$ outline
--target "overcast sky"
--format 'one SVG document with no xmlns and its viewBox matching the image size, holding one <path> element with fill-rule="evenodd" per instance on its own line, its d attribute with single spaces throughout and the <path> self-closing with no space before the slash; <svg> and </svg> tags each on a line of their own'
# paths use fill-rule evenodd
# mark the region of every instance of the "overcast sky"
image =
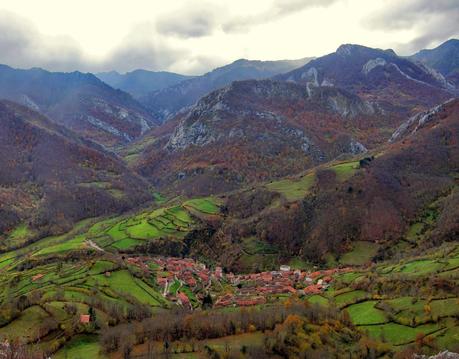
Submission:
<svg viewBox="0 0 459 359">
<path fill-rule="evenodd" d="M 459 0 L 167 0 L 0 0 L 0 63 L 22 68 L 39 67 L 59 71 L 95 71 L 116 70 L 123 72 L 139 68 L 171 71 L 189 74 L 199 74 L 240 58 L 268 60 L 289 59 L 323 55 L 335 51 L 340 44 L 353 43 L 382 48 L 392 48 L 401 55 L 410 54 L 420 49 L 433 47 L 450 38 L 459 37 Z"/>
</svg>

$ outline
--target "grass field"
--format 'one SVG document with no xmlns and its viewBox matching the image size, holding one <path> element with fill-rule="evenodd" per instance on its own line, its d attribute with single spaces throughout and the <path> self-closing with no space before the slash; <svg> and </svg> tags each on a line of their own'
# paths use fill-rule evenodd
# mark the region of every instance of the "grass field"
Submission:
<svg viewBox="0 0 459 359">
<path fill-rule="evenodd" d="M 314 184 L 316 179 L 316 174 L 313 172 L 296 179 L 287 179 L 276 181 L 266 184 L 266 188 L 271 191 L 283 194 L 288 201 L 295 201 L 304 198 Z M 333 165 L 325 168 L 335 172 L 337 181 L 344 182 L 355 174 L 359 167 L 359 161 L 354 161 L 352 162 L 346 162 Z"/>
<path fill-rule="evenodd" d="M 187 201 L 183 204 L 185 208 L 190 207 L 203 213 L 208 214 L 218 214 L 220 210 L 220 208 L 214 198 L 208 197 L 209 198 L 204 198 L 194 199 Z"/>
<path fill-rule="evenodd" d="M 336 175 L 337 180 L 341 182 L 343 182 L 347 180 L 355 174 L 359 167 L 359 161 L 355 161 L 351 162 L 348 162 L 334 165 L 329 168 L 334 171 Z"/>
<path fill-rule="evenodd" d="M 334 297 L 335 302 L 338 307 L 343 307 L 347 305 L 351 304 L 366 298 L 368 297 L 368 293 L 364 291 L 360 290 L 354 290 L 352 291 L 346 292 L 342 294 L 339 294 Z"/>
<path fill-rule="evenodd" d="M 307 299 L 310 303 L 315 304 L 323 305 L 327 305 L 329 304 L 329 300 L 325 297 L 320 295 L 315 295 L 308 297 L 308 299 Z"/>
<path fill-rule="evenodd" d="M 50 316 L 39 306 L 33 306 L 26 309 L 21 313 L 20 317 L 1 329 L 1 334 L 6 337 L 15 338 L 17 337 L 18 333 L 21 333 L 21 337 L 27 342 L 31 342 L 36 340 L 36 339 L 40 338 L 40 331 L 41 323 Z"/>
<path fill-rule="evenodd" d="M 434 260 L 424 259 L 426 260 L 418 260 L 410 262 L 404 264 L 399 267 L 399 272 L 403 273 L 416 275 L 416 276 L 434 272 L 439 270 L 443 268 L 445 264 Z"/>
<path fill-rule="evenodd" d="M 120 250 L 130 249 L 142 243 L 146 240 L 171 237 L 182 238 L 193 228 L 196 222 L 192 219 L 185 206 L 175 206 L 156 209 L 150 212 L 145 212 L 104 225 L 103 226 L 96 224 L 97 227 L 89 230 L 90 235 L 88 237 L 102 247 L 109 249 Z"/>
<path fill-rule="evenodd" d="M 160 300 L 161 296 L 160 294 L 149 287 L 143 282 L 137 278 L 133 278 L 131 274 L 126 270 L 122 270 L 120 271 L 112 272 L 109 278 L 103 275 L 97 275 L 93 277 L 95 282 L 96 282 L 100 285 L 109 287 L 112 291 L 117 292 L 135 297 L 139 302 L 153 306 L 159 306 L 165 302 Z"/>
<path fill-rule="evenodd" d="M 302 177 L 299 179 L 289 179 L 273 182 L 266 185 L 267 188 L 271 191 L 278 192 L 284 195 L 288 201 L 292 201 L 300 199 L 304 197 L 315 182 L 315 174 L 311 173 Z"/>
<path fill-rule="evenodd" d="M 353 244 L 353 249 L 349 252 L 345 253 L 340 259 L 339 262 L 344 265 L 363 265 L 367 263 L 371 262 L 371 260 L 376 254 L 378 250 L 379 246 L 372 242 L 359 241 L 355 241 Z"/>
<path fill-rule="evenodd" d="M 367 301 L 352 305 L 346 308 L 351 318 L 352 322 L 356 325 L 370 325 L 386 323 L 388 322 L 388 319 L 384 313 L 384 312 L 374 307 L 378 301 Z"/>
<path fill-rule="evenodd" d="M 57 352 L 53 358 L 58 359 L 99 359 L 103 359 L 108 358 L 102 354 L 101 351 L 97 336 L 85 335 L 79 335 L 74 338 L 69 342 L 68 342 L 64 348 Z"/>
<path fill-rule="evenodd" d="M 85 247 L 84 243 L 86 239 L 87 238 L 83 235 L 78 235 L 75 237 L 67 241 L 54 245 L 44 248 L 35 253 L 36 256 L 54 254 L 61 252 L 70 251 L 84 248 Z"/>
<path fill-rule="evenodd" d="M 390 293 L 376 294 L 361 289 L 357 290 L 353 289 L 358 286 L 360 280 L 365 280 L 369 274 L 365 268 L 358 271 L 339 274 L 335 276 L 338 288 L 330 287 L 323 296 L 342 310 L 346 310 L 353 323 L 376 340 L 381 340 L 391 345 L 396 351 L 415 341 L 417 335 L 423 334 L 428 336 L 437 348 L 455 350 L 459 331 L 456 318 L 459 314 L 459 299 L 451 292 L 447 298 L 443 292 L 437 292 L 437 297 L 431 293 L 436 291 L 430 286 L 423 287 L 421 293 L 426 293 L 425 297 L 398 295 L 396 291 Z M 384 279 L 387 284 L 400 279 L 407 281 L 399 284 L 398 290 L 406 292 L 410 286 L 416 285 L 419 277 L 425 278 L 444 277 L 451 281 L 449 285 L 459 285 L 459 244 L 445 244 L 444 248 L 431 250 L 420 257 L 393 264 L 378 264 L 371 269 L 371 281 Z M 315 295 L 310 297 L 309 301 L 327 305 L 327 301 L 323 297 Z"/>
<path fill-rule="evenodd" d="M 433 333 L 441 328 L 436 324 L 428 324 L 419 326 L 414 328 L 407 326 L 401 325 L 394 323 L 386 323 L 388 324 L 378 325 L 360 326 L 361 330 L 368 333 L 369 336 L 375 339 L 386 341 L 396 346 L 398 345 L 407 344 L 412 342 L 416 339 L 416 335 L 421 333 L 427 335 Z"/>
</svg>

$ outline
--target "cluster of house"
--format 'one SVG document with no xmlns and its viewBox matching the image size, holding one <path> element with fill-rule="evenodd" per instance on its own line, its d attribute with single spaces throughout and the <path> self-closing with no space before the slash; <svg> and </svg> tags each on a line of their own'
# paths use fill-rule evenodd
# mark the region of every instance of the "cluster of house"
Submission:
<svg viewBox="0 0 459 359">
<path fill-rule="evenodd" d="M 169 286 L 176 280 L 177 280 L 193 289 L 199 284 L 206 286 L 210 284 L 212 278 L 219 280 L 223 278 L 223 272 L 221 267 L 217 267 L 213 272 L 203 264 L 197 262 L 192 259 L 186 258 L 183 259 L 170 257 L 171 258 L 157 258 L 153 261 L 164 271 L 158 271 L 156 279 L 158 284 L 165 289 Z"/>
<path fill-rule="evenodd" d="M 189 258 L 180 258 L 167 257 L 163 258 L 155 258 L 153 262 L 163 270 L 156 271 L 156 281 L 161 288 L 164 296 L 171 300 L 176 302 L 185 308 L 191 308 L 192 306 L 189 299 L 186 294 L 178 289 L 175 294 L 170 293 L 170 287 L 179 280 L 180 286 L 184 285 L 188 287 L 192 290 L 195 290 L 198 286 L 203 289 L 210 287 L 212 279 L 217 280 L 221 280 L 223 277 L 223 271 L 221 267 L 216 267 L 214 271 L 209 269 L 203 264 L 195 261 Z M 197 295 L 198 298 L 204 295 L 204 291 L 200 291 Z"/>
<path fill-rule="evenodd" d="M 352 268 L 340 268 L 311 272 L 291 269 L 288 265 L 283 265 L 276 271 L 268 271 L 257 273 L 238 275 L 231 273 L 224 274 L 221 267 L 217 267 L 213 271 L 204 265 L 190 258 L 159 257 L 155 259 L 136 257 L 126 259 L 131 263 L 145 269 L 149 268 L 146 262 L 152 260 L 159 268 L 155 272 L 156 280 L 162 291 L 162 294 L 170 300 L 176 302 L 186 308 L 192 308 L 191 302 L 186 294 L 180 290 L 182 286 L 186 286 L 196 293 L 197 299 L 202 299 L 204 295 L 210 288 L 212 281 L 224 281 L 232 285 L 233 289 L 231 293 L 227 293 L 217 298 L 214 305 L 218 307 L 235 306 L 249 306 L 266 303 L 268 297 L 276 295 L 289 294 L 307 295 L 318 294 L 327 289 L 335 274 L 350 271 Z M 174 285 L 174 290 L 170 289 Z"/>
<path fill-rule="evenodd" d="M 284 265 L 277 271 L 265 272 L 241 275 L 227 275 L 227 279 L 234 287 L 234 292 L 226 294 L 218 298 L 215 304 L 216 307 L 237 306 L 249 306 L 265 303 L 268 296 L 283 294 L 290 294 L 307 295 L 318 294 L 327 289 L 332 279 L 334 274 L 350 271 L 350 268 L 333 269 L 321 271 L 309 272 L 298 270 L 293 270 L 288 266 Z"/>
</svg>

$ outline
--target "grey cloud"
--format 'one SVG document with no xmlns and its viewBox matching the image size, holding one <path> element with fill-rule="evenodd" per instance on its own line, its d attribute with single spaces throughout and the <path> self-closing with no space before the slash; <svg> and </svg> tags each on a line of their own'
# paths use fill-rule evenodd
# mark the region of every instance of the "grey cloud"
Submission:
<svg viewBox="0 0 459 359">
<path fill-rule="evenodd" d="M 211 70 L 224 65 L 227 64 L 227 60 L 222 58 L 217 57 L 201 56 L 188 56 L 181 59 L 174 64 L 178 72 L 184 72 L 186 68 L 186 73 L 196 75 L 205 73 Z"/>
<path fill-rule="evenodd" d="M 224 31 L 228 33 L 235 32 L 243 32 L 248 30 L 252 26 L 260 25 L 272 22 L 309 8 L 320 7 L 328 7 L 339 0 L 274 0 L 268 10 L 255 15 L 234 18 L 224 23 L 222 27 Z"/>
<path fill-rule="evenodd" d="M 56 70 L 65 70 L 70 67 L 77 68 L 84 66 L 82 51 L 75 42 L 65 37 L 51 37 L 42 35 L 29 23 L 25 20 L 15 15 L 8 12 L 2 11 L 0 14 L 0 62 L 13 65 L 19 67 L 28 67 L 39 66 L 47 68 L 52 68 Z"/>
<path fill-rule="evenodd" d="M 402 54 L 410 54 L 423 48 L 433 46 L 452 37 L 459 36 L 459 1 L 455 0 L 408 0 L 410 1 L 400 2 L 385 8 L 381 11 L 370 16 L 364 23 L 367 28 L 388 31 L 397 31 L 407 29 L 414 30 L 418 35 L 411 41 L 407 43 L 401 43 L 394 47 Z"/>
<path fill-rule="evenodd" d="M 195 6 L 188 6 L 178 11 L 162 17 L 157 23 L 156 27 L 158 32 L 165 35 L 171 35 L 183 38 L 201 37 L 204 36 L 211 35 L 218 26 L 218 18 L 222 10 L 209 4 L 200 4 L 200 5 L 192 4 Z"/>
<path fill-rule="evenodd" d="M 140 68 L 156 71 L 164 70 L 175 71 L 180 71 L 191 74 L 198 74 L 209 69 L 208 65 L 218 61 L 215 59 L 195 56 L 185 49 L 171 46 L 155 32 L 155 26 L 151 24 L 141 24 L 134 28 L 120 43 L 117 47 L 102 60 L 95 60 L 85 55 L 78 43 L 67 37 L 51 37 L 43 35 L 27 21 L 12 13 L 0 11 L 0 63 L 19 68 L 41 67 L 53 71 L 73 71 L 77 70 L 92 72 L 115 70 L 122 71 L 129 71 Z"/>
<path fill-rule="evenodd" d="M 168 69 L 181 57 L 189 55 L 187 50 L 176 48 L 170 46 L 156 35 L 154 29 L 154 25 L 150 23 L 144 23 L 136 26 L 130 31 L 115 50 L 107 55 L 101 62 L 94 65 L 103 68 L 117 69 L 119 71 L 128 71 L 139 68 L 158 70 Z"/>
</svg>

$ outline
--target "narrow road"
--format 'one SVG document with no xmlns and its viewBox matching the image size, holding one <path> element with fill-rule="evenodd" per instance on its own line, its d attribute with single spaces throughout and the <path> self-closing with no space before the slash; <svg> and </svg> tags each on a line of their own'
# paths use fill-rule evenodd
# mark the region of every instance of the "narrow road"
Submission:
<svg viewBox="0 0 459 359">
<path fill-rule="evenodd" d="M 87 240 L 88 245 L 93 248 L 99 251 L 104 252 L 105 252 L 105 250 L 97 245 L 96 243 L 91 240 Z"/>
</svg>

